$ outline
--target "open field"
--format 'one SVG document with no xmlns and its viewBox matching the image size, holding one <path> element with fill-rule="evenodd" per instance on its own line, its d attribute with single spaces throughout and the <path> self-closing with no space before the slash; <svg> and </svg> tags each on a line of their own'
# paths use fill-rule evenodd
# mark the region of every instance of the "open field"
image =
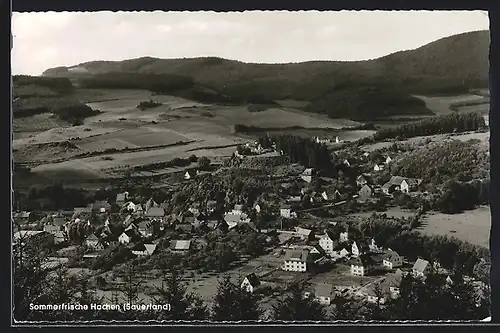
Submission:
<svg viewBox="0 0 500 333">
<path fill-rule="evenodd" d="M 422 218 L 423 226 L 420 230 L 422 233 L 432 235 L 443 235 L 452 236 L 464 241 L 489 248 L 489 240 L 491 224 L 491 216 L 490 207 L 486 206 L 482 206 L 472 211 L 468 211 L 458 214 L 446 214 L 433 212 L 427 214 Z"/>
<path fill-rule="evenodd" d="M 313 284 L 323 283 L 330 284 L 335 287 L 345 288 L 352 287 L 361 287 L 375 280 L 380 277 L 372 276 L 354 276 L 350 274 L 350 266 L 339 264 L 330 271 L 318 274 L 309 280 L 310 283 Z"/>
<path fill-rule="evenodd" d="M 422 100 L 426 103 L 427 108 L 429 109 L 437 115 L 448 114 L 455 112 L 456 111 L 451 110 L 450 106 L 455 103 L 466 102 L 482 99 L 484 97 L 480 96 L 471 94 L 465 94 L 467 95 L 449 96 L 443 96 L 433 97 L 419 96 L 415 95 L 414 97 L 416 97 Z M 479 105 L 475 107 L 483 107 Z"/>
<path fill-rule="evenodd" d="M 18 146 L 29 144 L 36 144 L 56 142 L 79 139 L 98 136 L 104 134 L 119 131 L 121 128 L 112 127 L 90 126 L 74 126 L 66 128 L 55 128 L 45 131 L 34 136 L 30 138 L 24 138 L 13 140 L 13 147 L 15 148 Z"/>
<path fill-rule="evenodd" d="M 113 148 L 118 149 L 143 147 L 154 146 L 167 145 L 182 141 L 191 141 L 192 139 L 177 132 L 159 127 L 139 127 L 141 128 L 130 129 L 104 134 L 94 138 L 90 138 L 74 141 L 73 143 L 83 150 L 91 151 L 102 150 Z"/>
</svg>

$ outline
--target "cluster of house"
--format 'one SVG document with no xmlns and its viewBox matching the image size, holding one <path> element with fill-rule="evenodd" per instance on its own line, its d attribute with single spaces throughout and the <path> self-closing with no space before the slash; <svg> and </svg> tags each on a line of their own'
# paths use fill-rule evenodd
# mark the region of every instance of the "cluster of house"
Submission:
<svg viewBox="0 0 500 333">
<path fill-rule="evenodd" d="M 398 176 L 392 176 L 390 180 L 386 183 L 381 186 L 373 184 L 372 177 L 370 174 L 362 174 L 357 177 L 356 183 L 360 188 L 358 193 L 360 200 L 365 200 L 370 198 L 376 194 L 382 194 L 387 196 L 391 196 L 394 192 L 399 192 L 407 194 L 418 191 L 420 184 L 421 186 L 422 181 L 421 179 L 417 179 Z"/>
<path fill-rule="evenodd" d="M 335 143 L 337 144 L 345 142 L 343 141 L 345 140 L 340 140 L 338 136 L 337 137 L 336 135 L 335 140 L 333 140 L 329 138 L 325 138 L 315 137 L 314 141 L 319 144 L 330 144 Z"/>
<path fill-rule="evenodd" d="M 276 152 L 276 144 L 272 144 L 271 148 L 264 148 L 261 144 L 256 141 L 252 143 L 245 143 L 245 144 L 238 147 L 234 153 L 234 156 L 240 158 L 251 155 L 261 155 L 267 153 Z"/>
</svg>

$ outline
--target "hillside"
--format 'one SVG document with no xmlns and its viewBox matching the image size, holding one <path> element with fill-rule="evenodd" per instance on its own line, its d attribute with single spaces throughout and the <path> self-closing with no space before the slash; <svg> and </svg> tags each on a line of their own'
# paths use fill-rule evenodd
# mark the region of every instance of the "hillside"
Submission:
<svg viewBox="0 0 500 333">
<path fill-rule="evenodd" d="M 224 101 L 260 103 L 284 99 L 310 101 L 304 110 L 317 113 L 325 113 L 334 118 L 347 116 L 355 120 L 365 120 L 399 114 L 430 114 L 423 102 L 414 98 L 410 94 L 422 95 L 463 93 L 470 89 L 487 87 L 489 43 L 489 31 L 478 31 L 447 37 L 413 50 L 399 52 L 380 58 L 368 61 L 346 62 L 323 61 L 283 64 L 254 64 L 217 58 L 161 59 L 147 57 L 121 61 L 94 61 L 73 66 L 48 69 L 42 76 L 57 77 L 68 77 L 76 81 L 83 87 L 96 88 L 113 86 L 122 87 L 125 81 L 132 82 L 138 88 L 153 90 L 150 83 L 150 75 L 160 75 L 183 82 L 183 86 L 175 88 L 171 86 L 158 92 L 188 96 L 197 99 L 199 94 L 191 90 L 204 91 L 203 97 Z"/>
</svg>

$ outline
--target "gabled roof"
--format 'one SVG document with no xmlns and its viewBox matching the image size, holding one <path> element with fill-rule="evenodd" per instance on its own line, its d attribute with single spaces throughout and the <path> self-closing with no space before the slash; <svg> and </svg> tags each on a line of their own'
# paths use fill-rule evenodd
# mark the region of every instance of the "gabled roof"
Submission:
<svg viewBox="0 0 500 333">
<path fill-rule="evenodd" d="M 91 240 L 89 241 L 97 241 L 100 239 L 94 234 L 89 235 L 86 239 L 87 241 Z"/>
<path fill-rule="evenodd" d="M 307 168 L 303 171 L 302 175 L 307 176 L 311 176 L 314 170 L 311 168 Z"/>
<path fill-rule="evenodd" d="M 130 229 L 125 231 L 121 234 L 123 235 L 124 234 L 128 236 L 129 238 L 133 238 L 136 234 L 134 229 Z"/>
<path fill-rule="evenodd" d="M 420 179 L 409 178 L 405 178 L 404 181 L 406 181 L 406 183 L 410 186 L 416 186 L 420 185 L 421 181 Z"/>
<path fill-rule="evenodd" d="M 193 225 L 188 223 L 179 223 L 181 224 L 176 224 L 175 229 L 179 229 L 182 230 L 186 232 L 191 232 L 193 229 Z"/>
<path fill-rule="evenodd" d="M 406 178 L 399 176 L 392 176 L 388 183 L 390 183 L 392 185 L 400 186 L 401 184 Z"/>
<path fill-rule="evenodd" d="M 398 253 L 392 250 L 389 250 L 388 252 L 387 250 L 384 256 L 384 260 L 391 261 L 391 262 L 395 260 L 399 255 Z"/>
<path fill-rule="evenodd" d="M 237 205 L 234 205 L 234 210 L 242 210 L 243 209 L 243 205 L 239 204 L 235 204 Z"/>
<path fill-rule="evenodd" d="M 252 287 L 256 287 L 260 285 L 261 283 L 258 277 L 257 277 L 255 273 L 251 273 L 245 277 L 248 281 Z"/>
<path fill-rule="evenodd" d="M 400 286 L 403 275 L 403 272 L 399 269 L 397 269 L 395 273 L 387 275 L 384 280 L 383 283 L 389 287 L 398 287 Z"/>
<path fill-rule="evenodd" d="M 425 269 L 429 264 L 430 263 L 426 260 L 420 258 L 414 263 L 413 270 L 423 273 Z"/>
<path fill-rule="evenodd" d="M 170 243 L 170 248 L 173 250 L 189 250 L 191 246 L 191 240 L 172 240 Z"/>
<path fill-rule="evenodd" d="M 284 260 L 291 260 L 306 261 L 308 257 L 308 253 L 309 254 L 307 250 L 290 250 L 286 252 Z"/>
</svg>

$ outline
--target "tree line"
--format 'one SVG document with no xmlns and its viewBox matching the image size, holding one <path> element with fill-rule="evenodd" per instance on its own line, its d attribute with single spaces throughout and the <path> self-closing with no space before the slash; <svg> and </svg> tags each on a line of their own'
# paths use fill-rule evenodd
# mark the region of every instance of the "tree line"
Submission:
<svg viewBox="0 0 500 333">
<path fill-rule="evenodd" d="M 377 141 L 382 141 L 387 139 L 400 138 L 409 138 L 419 136 L 425 136 L 450 133 L 472 131 L 478 130 L 485 127 L 485 121 L 483 116 L 478 113 L 453 113 L 453 114 L 428 117 L 421 120 L 412 122 L 395 127 L 382 129 L 376 132 L 370 139 Z"/>
<path fill-rule="evenodd" d="M 290 158 L 290 163 L 298 163 L 306 167 L 312 168 L 323 171 L 326 174 L 335 175 L 336 173 L 334 162 L 330 153 L 326 145 L 317 143 L 309 139 L 291 135 L 268 135 L 259 137 L 257 141 L 265 148 L 269 148 L 275 143 L 277 151 L 281 151 Z"/>
</svg>

